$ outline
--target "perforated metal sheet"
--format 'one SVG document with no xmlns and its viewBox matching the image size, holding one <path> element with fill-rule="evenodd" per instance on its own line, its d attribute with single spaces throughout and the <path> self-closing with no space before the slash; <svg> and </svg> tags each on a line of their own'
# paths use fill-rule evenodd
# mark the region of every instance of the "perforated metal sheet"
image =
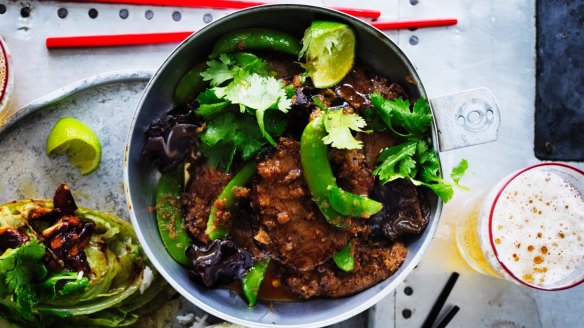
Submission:
<svg viewBox="0 0 584 328">
<path fill-rule="evenodd" d="M 295 3 L 319 3 L 327 5 L 378 8 L 382 10 L 383 19 L 439 17 L 458 17 L 459 25 L 452 27 L 387 33 L 404 50 L 416 67 L 429 95 L 438 96 L 456 91 L 484 86 L 489 88 L 498 100 L 502 118 L 498 142 L 448 152 L 441 156 L 447 171 L 463 157 L 469 160 L 473 174 L 464 181 L 474 192 L 491 185 L 511 171 L 538 161 L 532 153 L 535 75 L 535 6 L 533 1 L 512 0 L 506 1 L 422 0 L 322 1 L 288 1 Z M 159 8 L 140 6 L 115 6 L 72 3 L 17 1 L 0 0 L 7 8 L 6 14 L 0 14 L 0 36 L 6 40 L 12 53 L 16 79 L 14 108 L 19 107 L 60 87 L 91 75 L 119 69 L 154 70 L 176 45 L 72 50 L 45 50 L 44 39 L 48 36 L 195 30 L 203 26 L 210 16 L 215 19 L 231 12 L 222 10 Z M 368 323 L 370 327 L 418 327 L 423 321 L 438 293 L 451 271 L 459 271 L 461 276 L 447 304 L 461 305 L 461 310 L 451 323 L 450 327 L 575 327 L 581 325 L 579 316 L 584 310 L 584 286 L 569 291 L 549 293 L 532 291 L 475 273 L 462 261 L 455 248 L 453 230 L 457 210 L 470 193 L 457 192 L 455 198 L 445 206 L 437 235 L 423 261 L 400 288 L 370 311 Z M 362 316 L 341 324 L 345 327 L 360 327 L 365 323 Z M 27 18 L 20 17 L 20 9 L 26 4 L 31 4 L 31 15 Z M 57 16 L 58 8 L 66 8 L 69 14 L 63 19 Z M 92 19 L 87 15 L 90 8 L 98 9 L 98 18 Z M 120 18 L 120 9 L 128 9 L 127 19 Z M 405 286 L 411 286 L 414 293 L 408 296 L 404 293 Z M 180 12 L 181 21 L 172 20 L 173 12 Z M 402 312 L 411 309 L 412 316 L 406 319 Z M 145 18 L 148 9 L 154 16 L 149 20 Z M 583 163 L 571 163 L 583 168 Z"/>
</svg>

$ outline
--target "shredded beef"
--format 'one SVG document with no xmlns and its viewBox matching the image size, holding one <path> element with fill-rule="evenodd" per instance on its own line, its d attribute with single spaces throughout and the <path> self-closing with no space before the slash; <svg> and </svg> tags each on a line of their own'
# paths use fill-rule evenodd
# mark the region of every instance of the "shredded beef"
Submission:
<svg viewBox="0 0 584 328">
<path fill-rule="evenodd" d="M 334 261 L 330 260 L 326 263 L 309 271 L 301 272 L 285 269 L 282 275 L 282 286 L 300 298 L 306 299 L 319 296 L 335 298 L 354 294 L 370 287 L 385 279 L 398 269 L 403 262 L 407 254 L 407 247 L 402 243 L 396 242 L 388 246 L 366 244 L 358 242 L 354 247 L 355 266 L 352 272 L 345 272 L 336 267 Z"/>
<path fill-rule="evenodd" d="M 256 212 L 259 227 L 254 239 L 274 258 L 285 264 L 300 270 L 307 270 L 326 261 L 340 249 L 345 246 L 348 240 L 348 233 L 333 227 L 326 221 L 313 201 L 306 183 L 303 178 L 299 152 L 299 142 L 288 138 L 280 138 L 277 150 L 258 164 L 258 174 L 252 190 L 252 205 Z"/>
<path fill-rule="evenodd" d="M 389 83 L 387 78 L 376 75 L 371 73 L 361 66 L 355 66 L 343 80 L 340 84 L 344 86 L 347 85 L 351 86 L 354 90 L 345 89 L 347 99 L 351 96 L 356 98 L 356 93 L 368 95 L 374 92 L 378 92 L 388 99 L 393 99 L 398 98 L 409 99 L 407 92 L 397 83 Z"/>
<path fill-rule="evenodd" d="M 356 149 L 350 150 L 331 148 L 329 152 L 329 157 L 337 182 L 341 188 L 357 195 L 367 196 L 374 184 L 375 180 L 371 170 L 366 161 L 366 156 L 362 149 Z"/>
</svg>

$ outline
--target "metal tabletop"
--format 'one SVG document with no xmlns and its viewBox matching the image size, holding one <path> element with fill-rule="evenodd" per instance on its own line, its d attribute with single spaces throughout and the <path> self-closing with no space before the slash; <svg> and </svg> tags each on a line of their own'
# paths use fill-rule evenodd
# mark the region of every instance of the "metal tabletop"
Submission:
<svg viewBox="0 0 584 328">
<path fill-rule="evenodd" d="M 510 172 L 538 161 L 533 152 L 535 81 L 535 5 L 534 1 L 510 0 L 506 1 L 484 0 L 471 1 L 455 0 L 378 0 L 372 1 L 320 0 L 290 2 L 381 9 L 382 19 L 454 17 L 459 18 L 459 24 L 452 27 L 388 32 L 388 36 L 398 44 L 415 65 L 429 95 L 438 96 L 455 91 L 484 86 L 492 90 L 499 102 L 502 120 L 499 138 L 497 142 L 446 152 L 441 155 L 446 172 L 462 158 L 469 160 L 471 174 L 463 182 L 472 188 L 470 192 L 457 191 L 453 200 L 445 206 L 439 228 L 431 246 L 420 264 L 396 291 L 367 312 L 336 327 L 419 327 L 451 272 L 456 271 L 462 273 L 447 303 L 459 305 L 461 309 L 449 327 L 581 327 L 580 313 L 584 312 L 584 287 L 580 286 L 567 291 L 545 292 L 530 290 L 475 273 L 465 263 L 457 252 L 454 240 L 454 224 L 458 209 L 470 195 L 490 186 Z M 68 84 L 93 75 L 116 70 L 155 70 L 176 45 L 167 45 L 90 49 L 76 49 L 46 50 L 44 40 L 49 36 L 177 31 L 197 30 L 209 22 L 232 12 L 227 10 L 66 3 L 51 1 L 0 1 L 6 8 L 6 12 L 0 15 L 0 35 L 7 43 L 11 53 L 15 74 L 15 98 L 13 109 L 20 108 L 32 101 Z M 25 6 L 31 7 L 30 16 L 22 17 L 20 9 Z M 98 13 L 97 18 L 89 18 L 88 11 L 94 7 Z M 65 18 L 58 17 L 60 7 L 68 10 Z M 127 10 L 127 18 L 120 18 L 121 9 Z M 584 163 L 570 163 L 583 169 Z M 411 287 L 412 293 L 405 294 L 406 287 Z M 131 112 L 135 108 L 123 108 Z"/>
</svg>

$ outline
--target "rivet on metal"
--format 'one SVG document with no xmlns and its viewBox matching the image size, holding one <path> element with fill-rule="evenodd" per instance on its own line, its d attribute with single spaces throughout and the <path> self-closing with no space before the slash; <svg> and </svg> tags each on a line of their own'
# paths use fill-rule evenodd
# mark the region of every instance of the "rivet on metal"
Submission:
<svg viewBox="0 0 584 328">
<path fill-rule="evenodd" d="M 119 12 L 119 14 L 120 18 L 125 19 L 127 19 L 129 16 L 129 11 L 126 9 L 121 9 Z"/>
<path fill-rule="evenodd" d="M 410 37 L 409 42 L 412 45 L 417 45 L 419 41 L 418 37 L 414 35 Z"/>
</svg>

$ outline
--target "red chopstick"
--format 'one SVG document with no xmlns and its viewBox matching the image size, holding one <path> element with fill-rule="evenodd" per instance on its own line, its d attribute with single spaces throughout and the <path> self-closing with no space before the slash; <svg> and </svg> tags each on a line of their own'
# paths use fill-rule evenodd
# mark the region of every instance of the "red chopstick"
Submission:
<svg viewBox="0 0 584 328">
<path fill-rule="evenodd" d="M 175 43 L 181 42 L 194 32 L 171 32 L 169 33 L 151 33 L 129 34 L 107 35 L 84 36 L 62 37 L 48 37 L 46 40 L 46 47 L 50 49 L 59 48 L 72 48 L 95 47 L 123 46 L 134 45 L 147 45 L 152 44 Z"/>
<path fill-rule="evenodd" d="M 127 34 L 107 35 L 85 36 L 59 37 L 48 37 L 46 40 L 46 47 L 50 49 L 57 48 L 101 47 L 116 46 L 141 45 L 169 43 L 177 43 L 181 42 L 194 32 L 168 32 L 166 33 Z M 457 19 L 450 18 L 448 19 L 438 19 L 416 20 L 385 22 L 372 22 L 371 24 L 379 29 L 385 30 L 409 28 L 421 28 L 453 25 L 457 24 Z"/>
<path fill-rule="evenodd" d="M 88 1 L 76 0 L 71 0 L 78 2 L 90 2 L 99 3 L 122 4 L 141 5 L 162 6 L 187 7 L 198 8 L 231 9 L 242 9 L 250 7 L 268 4 L 267 2 L 253 1 L 225 0 L 92 0 Z M 379 10 L 339 7 L 329 7 L 354 16 L 366 18 L 378 18 L 381 14 Z"/>
<path fill-rule="evenodd" d="M 447 26 L 456 25 L 459 21 L 455 18 L 447 18 L 445 19 L 437 19 L 415 20 L 407 20 L 397 21 L 383 22 L 379 21 L 369 23 L 373 26 L 381 30 L 400 29 L 420 28 L 433 27 Z"/>
</svg>

